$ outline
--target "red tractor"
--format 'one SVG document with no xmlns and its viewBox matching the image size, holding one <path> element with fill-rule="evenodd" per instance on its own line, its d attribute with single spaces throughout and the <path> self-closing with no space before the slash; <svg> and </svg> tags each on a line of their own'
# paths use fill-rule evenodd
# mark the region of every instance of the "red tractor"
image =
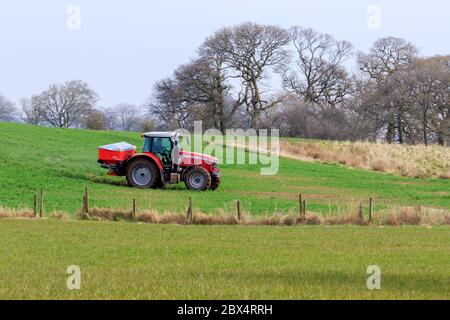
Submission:
<svg viewBox="0 0 450 320">
<path fill-rule="evenodd" d="M 221 175 L 216 158 L 206 155 L 197 153 L 187 152 L 180 149 L 180 137 L 178 133 L 172 132 L 150 132 L 142 135 L 144 139 L 143 153 L 136 153 L 136 147 L 124 142 L 99 147 L 99 156 L 98 163 L 104 168 L 109 170 L 108 175 L 117 176 L 125 176 L 129 185 L 138 188 L 161 188 L 169 184 L 176 184 L 183 180 L 188 189 L 200 191 L 211 190 L 215 190 L 219 187 Z"/>
</svg>

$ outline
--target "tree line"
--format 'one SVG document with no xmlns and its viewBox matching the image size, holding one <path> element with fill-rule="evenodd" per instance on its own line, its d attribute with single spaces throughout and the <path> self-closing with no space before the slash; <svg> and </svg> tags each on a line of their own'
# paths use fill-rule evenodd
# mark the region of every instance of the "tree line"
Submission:
<svg viewBox="0 0 450 320">
<path fill-rule="evenodd" d="M 82 128 L 94 130 L 151 131 L 155 126 L 155 119 L 151 117 L 140 107 L 133 104 L 125 103 L 121 103 L 111 107 L 103 108 L 98 106 L 99 96 L 86 82 L 78 81 L 68 81 L 62 84 L 53 84 L 41 93 L 30 97 L 21 99 L 20 104 L 18 108 L 4 96 L 0 95 L 0 121 L 21 122 L 34 125 L 40 125 L 51 126 L 61 128 Z"/>
<path fill-rule="evenodd" d="M 59 85 L 52 85 L 42 93 L 21 101 L 22 119 L 28 123 L 65 127 L 79 126 L 92 129 L 145 130 L 155 129 L 166 130 L 181 128 L 191 129 L 194 120 L 202 120 L 205 128 L 214 128 L 224 131 L 228 128 L 279 128 L 283 136 L 339 140 L 384 140 L 389 143 L 430 144 L 450 145 L 450 56 L 423 57 L 415 45 L 401 38 L 389 37 L 378 39 L 367 52 L 356 52 L 350 42 L 337 40 L 331 36 L 308 28 L 296 27 L 285 29 L 278 26 L 244 23 L 236 26 L 222 28 L 206 38 L 190 61 L 178 67 L 170 76 L 155 83 L 152 94 L 141 107 L 125 104 L 105 109 L 97 108 L 98 96 L 85 82 L 72 81 Z M 0 95 L 0 119 L 7 121 L 14 119 L 14 105 Z"/>
</svg>

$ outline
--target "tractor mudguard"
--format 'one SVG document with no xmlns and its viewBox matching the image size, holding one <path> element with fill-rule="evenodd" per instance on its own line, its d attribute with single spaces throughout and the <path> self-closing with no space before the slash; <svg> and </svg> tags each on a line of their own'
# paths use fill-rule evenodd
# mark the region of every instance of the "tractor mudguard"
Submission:
<svg viewBox="0 0 450 320">
<path fill-rule="evenodd" d="M 152 160 L 157 166 L 160 171 L 162 172 L 164 171 L 162 162 L 161 161 L 158 157 L 151 153 L 139 153 L 141 154 L 136 154 L 129 159 L 128 158 L 128 163 L 138 158 L 144 158 Z"/>
</svg>

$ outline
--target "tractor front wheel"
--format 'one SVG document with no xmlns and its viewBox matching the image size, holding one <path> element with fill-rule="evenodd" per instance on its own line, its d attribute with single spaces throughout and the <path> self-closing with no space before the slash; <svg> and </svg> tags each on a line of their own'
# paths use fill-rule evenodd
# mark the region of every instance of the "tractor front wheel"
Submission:
<svg viewBox="0 0 450 320">
<path fill-rule="evenodd" d="M 213 177 L 212 180 L 211 187 L 210 185 L 210 190 L 214 191 L 218 189 L 220 185 L 221 182 L 220 177 Z"/>
<path fill-rule="evenodd" d="M 200 166 L 195 166 L 188 170 L 184 179 L 186 187 L 191 190 L 198 191 L 204 191 L 211 187 L 211 176 L 209 172 L 207 170 Z"/>
<path fill-rule="evenodd" d="M 144 159 L 139 159 L 132 162 L 127 169 L 127 180 L 130 186 L 142 189 L 148 188 L 152 188 L 156 187 L 159 178 L 159 174 L 155 164 L 148 160 Z"/>
</svg>

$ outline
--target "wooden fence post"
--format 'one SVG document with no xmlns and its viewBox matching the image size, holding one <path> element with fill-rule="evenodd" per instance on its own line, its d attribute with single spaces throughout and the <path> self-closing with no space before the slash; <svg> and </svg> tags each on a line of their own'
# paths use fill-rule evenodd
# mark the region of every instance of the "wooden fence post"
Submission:
<svg viewBox="0 0 450 320">
<path fill-rule="evenodd" d="M 88 189 L 89 188 L 85 187 L 85 212 L 88 213 L 89 213 L 89 196 Z"/>
<path fill-rule="evenodd" d="M 241 221 L 241 203 L 239 199 L 236 204 L 237 204 L 237 215 L 238 221 Z"/>
<path fill-rule="evenodd" d="M 303 205 L 302 194 L 299 194 L 299 212 L 300 216 L 303 215 Z"/>
<path fill-rule="evenodd" d="M 83 194 L 82 203 L 82 213 L 86 213 L 86 198 L 85 194 Z"/>
<path fill-rule="evenodd" d="M 188 222 L 189 224 L 193 224 L 193 212 L 192 197 L 189 197 L 189 204 L 187 212 L 187 216 Z"/>
<path fill-rule="evenodd" d="M 364 216 L 363 207 L 362 203 L 360 203 L 359 210 L 359 217 L 361 221 L 364 221 Z"/>
<path fill-rule="evenodd" d="M 34 195 L 33 212 L 35 217 L 37 217 L 37 196 L 36 191 Z"/>
<path fill-rule="evenodd" d="M 136 217 L 136 199 L 133 199 L 132 215 L 132 218 L 135 219 Z"/>
<path fill-rule="evenodd" d="M 372 222 L 373 206 L 373 200 L 372 196 L 369 200 L 369 222 Z"/>
<path fill-rule="evenodd" d="M 303 200 L 302 209 L 304 217 L 305 215 L 306 217 L 306 200 Z"/>
<path fill-rule="evenodd" d="M 41 189 L 40 198 L 40 210 L 39 214 L 40 218 L 44 218 L 43 217 L 45 213 L 45 209 L 44 205 L 45 201 L 44 197 L 45 197 L 44 191 L 45 190 Z"/>
</svg>

